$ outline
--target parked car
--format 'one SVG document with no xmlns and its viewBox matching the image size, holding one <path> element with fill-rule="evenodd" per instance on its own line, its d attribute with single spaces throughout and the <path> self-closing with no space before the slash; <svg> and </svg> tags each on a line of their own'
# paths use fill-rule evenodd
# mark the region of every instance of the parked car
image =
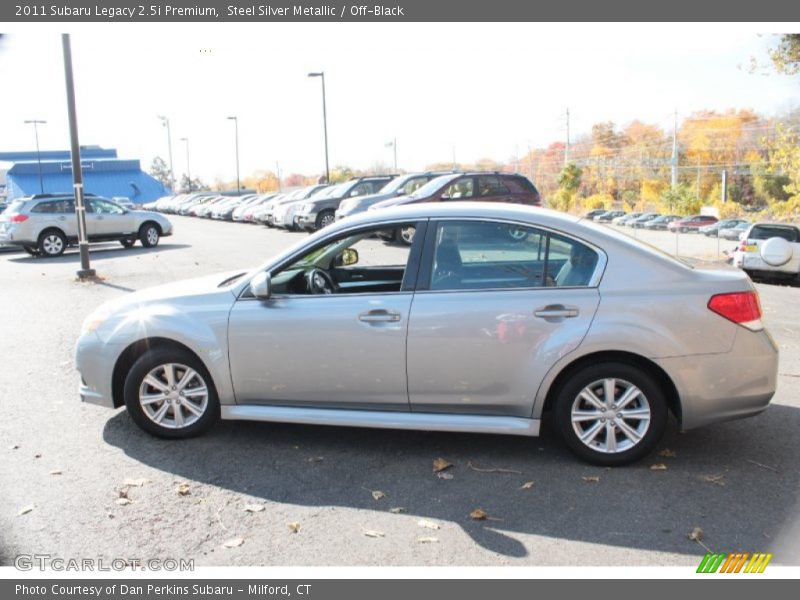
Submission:
<svg viewBox="0 0 800 600">
<path fill-rule="evenodd" d="M 693 216 L 674 221 L 668 225 L 668 230 L 674 232 L 686 233 L 698 231 L 700 227 L 714 223 L 718 221 L 717 217 L 709 215 L 695 215 Z"/>
<path fill-rule="evenodd" d="M 368 210 L 379 210 L 400 205 L 435 202 L 447 202 L 461 200 L 471 200 L 485 202 L 503 202 L 536 206 L 541 206 L 541 197 L 534 185 L 523 175 L 494 172 L 465 172 L 463 173 L 452 173 L 435 178 L 410 195 L 387 200 L 374 204 Z M 415 228 L 399 228 L 393 232 L 385 233 L 380 237 L 389 241 L 399 241 L 408 245 L 413 241 Z"/>
<path fill-rule="evenodd" d="M 131 210 L 136 209 L 136 205 L 127 197 L 112 197 L 111 200 L 120 206 L 126 209 Z"/>
<path fill-rule="evenodd" d="M 264 213 L 263 218 L 259 216 L 259 220 L 271 227 L 282 227 L 292 231 L 298 229 L 295 219 L 295 214 L 300 202 L 317 198 L 324 194 L 331 193 L 336 186 L 330 186 L 326 184 L 318 184 L 299 189 L 285 197 L 268 204 Z"/>
<path fill-rule="evenodd" d="M 445 173 L 432 171 L 423 173 L 415 173 L 399 176 L 389 182 L 376 193 L 363 196 L 356 196 L 342 200 L 335 214 L 337 220 L 363 212 L 379 202 L 399 196 L 408 196 L 433 179 Z"/>
<path fill-rule="evenodd" d="M 732 263 L 752 276 L 765 276 L 800 279 L 800 229 L 796 225 L 760 222 L 750 225 L 742 235 L 740 244 L 734 252 Z"/>
<path fill-rule="evenodd" d="M 643 212 L 632 212 L 634 213 L 629 213 L 625 215 L 614 218 L 611 223 L 619 226 L 626 225 L 630 221 L 644 214 Z"/>
<path fill-rule="evenodd" d="M 681 219 L 682 217 L 678 215 L 662 215 L 643 223 L 642 227 L 649 230 L 666 230 L 669 224 L 670 223 Z"/>
<path fill-rule="evenodd" d="M 750 223 L 746 219 L 736 218 L 732 218 L 711 223 L 703 226 L 698 229 L 698 232 L 703 234 L 708 237 L 717 237 L 720 231 L 724 229 L 733 228 L 742 223 Z"/>
<path fill-rule="evenodd" d="M 319 196 L 313 196 L 296 207 L 294 222 L 299 228 L 309 231 L 314 231 L 332 224 L 335 220 L 335 213 L 343 199 L 375 194 L 397 175 L 380 175 L 354 178 L 337 186 L 327 194 Z"/>
<path fill-rule="evenodd" d="M 633 228 L 643 228 L 644 224 L 662 215 L 656 212 L 647 212 L 634 219 L 630 220 L 625 224 Z"/>
<path fill-rule="evenodd" d="M 584 218 L 589 220 L 593 220 L 596 217 L 601 215 L 606 212 L 608 212 L 607 209 L 601 208 L 597 209 L 595 209 L 591 210 L 584 214 Z"/>
<path fill-rule="evenodd" d="M 740 241 L 742 236 L 750 226 L 750 221 L 744 221 L 732 227 L 729 227 L 719 230 L 718 234 L 720 238 L 733 241 Z"/>
<path fill-rule="evenodd" d="M 214 206 L 209 215 L 212 219 L 219 220 L 233 220 L 232 215 L 235 209 L 239 207 L 253 199 L 259 196 L 256 194 L 248 194 L 246 195 L 229 197 L 229 199 L 221 203 Z"/>
<path fill-rule="evenodd" d="M 269 194 L 259 194 L 242 203 L 233 210 L 231 214 L 231 219 L 236 222 L 246 221 L 246 212 L 249 209 L 254 209 L 259 206 L 260 206 L 279 195 L 275 193 L 271 193 Z"/>
<path fill-rule="evenodd" d="M 221 418 L 281 422 L 537 436 L 548 413 L 567 446 L 579 457 L 594 464 L 613 466 L 641 459 L 657 446 L 672 411 L 682 430 L 759 413 L 767 407 L 777 384 L 778 349 L 763 326 L 757 291 L 743 271 L 695 268 L 600 226 L 554 211 L 507 204 L 436 202 L 365 213 L 333 224 L 255 268 L 131 293 L 103 305 L 85 319 L 76 348 L 81 400 L 109 407 L 126 406 L 131 419 L 146 432 L 165 438 L 183 438 L 204 432 Z M 408 226 L 418 229 L 411 247 L 385 247 L 373 238 L 379 232 Z M 509 231 L 525 231 L 515 240 Z"/>
<path fill-rule="evenodd" d="M 0 217 L 0 243 L 22 247 L 29 255 L 53 257 L 60 256 L 69 244 L 78 243 L 78 225 L 73 194 L 39 194 L 32 197 L 15 200 Z M 87 194 L 85 198 L 86 215 L 86 230 L 89 242 L 96 242 L 118 240 L 124 247 L 132 247 L 138 239 L 144 247 L 157 246 L 161 237 L 172 235 L 172 224 L 163 216 L 154 212 L 125 209 L 107 199 Z"/>
<path fill-rule="evenodd" d="M 594 222 L 603 223 L 610 223 L 616 218 L 624 216 L 626 213 L 626 211 L 620 210 L 607 210 L 598 215 L 593 218 Z"/>
</svg>

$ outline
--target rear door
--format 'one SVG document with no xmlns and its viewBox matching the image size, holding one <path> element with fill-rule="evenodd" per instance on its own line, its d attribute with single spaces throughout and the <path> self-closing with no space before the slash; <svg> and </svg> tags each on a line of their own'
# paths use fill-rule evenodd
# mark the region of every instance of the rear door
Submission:
<svg viewBox="0 0 800 600">
<path fill-rule="evenodd" d="M 75 211 L 74 202 L 73 198 L 63 198 L 45 201 L 41 201 L 31 207 L 30 212 L 31 219 L 35 219 L 36 230 L 40 232 L 49 227 L 55 227 L 61 230 L 70 239 L 76 239 L 78 235 L 77 218 Z"/>
<path fill-rule="evenodd" d="M 488 221 L 443 220 L 429 225 L 408 329 L 408 387 L 412 412 L 447 412 L 530 417 L 538 385 L 555 361 L 577 348 L 585 335 L 600 301 L 597 285 L 605 261 L 604 254 L 573 239 L 531 227 Z M 579 249 L 584 259 L 576 259 Z"/>
</svg>

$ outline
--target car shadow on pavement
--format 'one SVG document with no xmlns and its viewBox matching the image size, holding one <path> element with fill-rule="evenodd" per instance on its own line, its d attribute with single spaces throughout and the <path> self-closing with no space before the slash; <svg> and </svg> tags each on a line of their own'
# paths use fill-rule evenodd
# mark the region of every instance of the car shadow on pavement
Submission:
<svg viewBox="0 0 800 600">
<path fill-rule="evenodd" d="M 159 244 L 158 246 L 147 248 L 136 246 L 129 248 L 125 248 L 120 245 L 99 246 L 90 248 L 90 260 L 101 260 L 143 255 L 192 247 L 187 244 Z M 18 263 L 53 264 L 76 262 L 80 262 L 80 254 L 77 248 L 71 247 L 60 256 L 56 257 L 42 257 L 25 254 L 8 259 L 9 261 Z"/>
<path fill-rule="evenodd" d="M 800 447 L 800 409 L 775 404 L 757 418 L 718 424 L 681 435 L 673 422 L 656 453 L 633 466 L 611 469 L 590 466 L 576 460 L 547 428 L 540 439 L 510 436 L 381 430 L 224 421 L 203 437 L 180 441 L 165 441 L 142 433 L 122 410 L 108 420 L 103 433 L 105 441 L 141 463 L 179 477 L 274 502 L 304 506 L 343 507 L 384 512 L 402 505 L 407 514 L 459 525 L 479 546 L 504 556 L 537 558 L 536 538 L 518 538 L 522 534 L 649 551 L 701 556 L 707 551 L 770 551 L 784 526 L 796 519 Z M 446 470 L 453 478 L 439 478 L 431 465 L 440 456 L 454 465 Z M 798 564 L 800 556 L 776 556 L 774 562 Z M 489 514 L 488 520 L 473 520 L 469 513 L 479 508 Z M 700 542 L 688 538 L 695 526 L 704 530 Z M 369 490 L 382 490 L 387 498 L 376 503 Z M 599 546 L 595 565 L 608 564 Z"/>
</svg>

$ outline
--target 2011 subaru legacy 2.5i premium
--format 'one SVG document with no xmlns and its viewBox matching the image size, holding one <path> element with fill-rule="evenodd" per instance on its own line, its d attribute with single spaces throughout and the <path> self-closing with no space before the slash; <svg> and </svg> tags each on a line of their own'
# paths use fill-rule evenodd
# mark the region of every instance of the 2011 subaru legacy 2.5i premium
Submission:
<svg viewBox="0 0 800 600">
<path fill-rule="evenodd" d="M 672 412 L 684 430 L 724 420 L 755 415 L 766 408 L 775 391 L 779 351 L 762 324 L 758 293 L 742 271 L 692 267 L 603 226 L 547 210 L 516 205 L 454 202 L 420 204 L 363 213 L 328 226 L 251 271 L 181 282 L 137 292 L 100 307 L 85 320 L 76 353 L 81 399 L 109 407 L 124 406 L 142 429 L 161 437 L 180 438 L 204 432 L 219 418 L 349 426 L 536 435 L 547 412 L 569 448 L 582 459 L 601 465 L 620 465 L 639 459 L 654 449 Z M 383 245 L 376 233 L 414 226 L 412 245 Z"/>
</svg>

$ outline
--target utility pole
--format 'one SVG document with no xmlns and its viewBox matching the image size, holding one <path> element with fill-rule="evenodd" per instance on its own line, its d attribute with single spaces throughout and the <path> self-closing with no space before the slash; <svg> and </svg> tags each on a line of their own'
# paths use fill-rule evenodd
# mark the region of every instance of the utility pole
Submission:
<svg viewBox="0 0 800 600">
<path fill-rule="evenodd" d="M 186 137 L 180 138 L 180 140 L 185 142 L 186 148 L 187 177 L 188 183 L 188 193 L 192 193 L 192 181 L 190 171 L 190 164 L 189 143 L 189 139 Z"/>
<path fill-rule="evenodd" d="M 173 192 L 175 191 L 175 184 L 174 171 L 172 150 L 171 141 L 171 133 L 169 120 L 166 116 L 160 115 L 157 117 L 162 121 L 162 125 L 166 127 L 168 139 L 168 152 L 169 156 L 170 176 L 171 187 Z"/>
<path fill-rule="evenodd" d="M 78 234 L 81 269 L 77 271 L 77 275 L 80 280 L 90 279 L 95 276 L 95 270 L 91 269 L 89 256 L 85 214 L 84 195 L 75 101 L 70 34 L 62 34 L 62 47 L 64 64 L 67 102 L 71 147 L 71 159 L 76 213 L 78 224 Z"/>
<path fill-rule="evenodd" d="M 564 167 L 569 163 L 570 145 L 570 112 L 568 108 L 566 110 L 566 141 L 564 157 Z"/>
<path fill-rule="evenodd" d="M 671 171 L 671 188 L 674 192 L 677 188 L 678 181 L 677 178 L 678 157 L 677 136 L 677 109 L 674 112 L 674 118 L 672 142 Z"/>
<path fill-rule="evenodd" d="M 276 163 L 276 173 L 278 181 L 278 188 L 279 193 L 282 192 L 281 174 L 279 162 L 277 160 Z"/>
<path fill-rule="evenodd" d="M 33 124 L 34 127 L 37 156 L 38 169 L 38 173 L 40 185 L 40 192 L 44 194 L 43 184 L 43 180 L 40 150 L 38 135 L 38 124 L 46 124 L 47 122 L 43 120 L 31 119 L 33 120 L 25 120 L 23 124 Z"/>
<path fill-rule="evenodd" d="M 727 169 L 722 169 L 722 179 L 721 183 L 722 191 L 722 195 L 721 200 L 723 204 L 727 202 L 728 182 L 728 174 Z"/>
<path fill-rule="evenodd" d="M 228 116 L 226 120 L 233 120 L 235 127 L 235 148 L 236 166 L 237 188 L 237 194 L 241 194 L 240 176 L 239 157 L 239 147 L 238 124 L 238 116 Z"/>
<path fill-rule="evenodd" d="M 312 78 L 317 77 L 321 77 L 322 91 L 323 117 L 324 140 L 325 148 L 325 161 L 326 183 L 330 184 L 330 174 L 329 163 L 328 144 L 327 121 L 326 94 L 325 85 L 325 75 L 324 71 L 308 73 L 308 77 Z"/>
</svg>

